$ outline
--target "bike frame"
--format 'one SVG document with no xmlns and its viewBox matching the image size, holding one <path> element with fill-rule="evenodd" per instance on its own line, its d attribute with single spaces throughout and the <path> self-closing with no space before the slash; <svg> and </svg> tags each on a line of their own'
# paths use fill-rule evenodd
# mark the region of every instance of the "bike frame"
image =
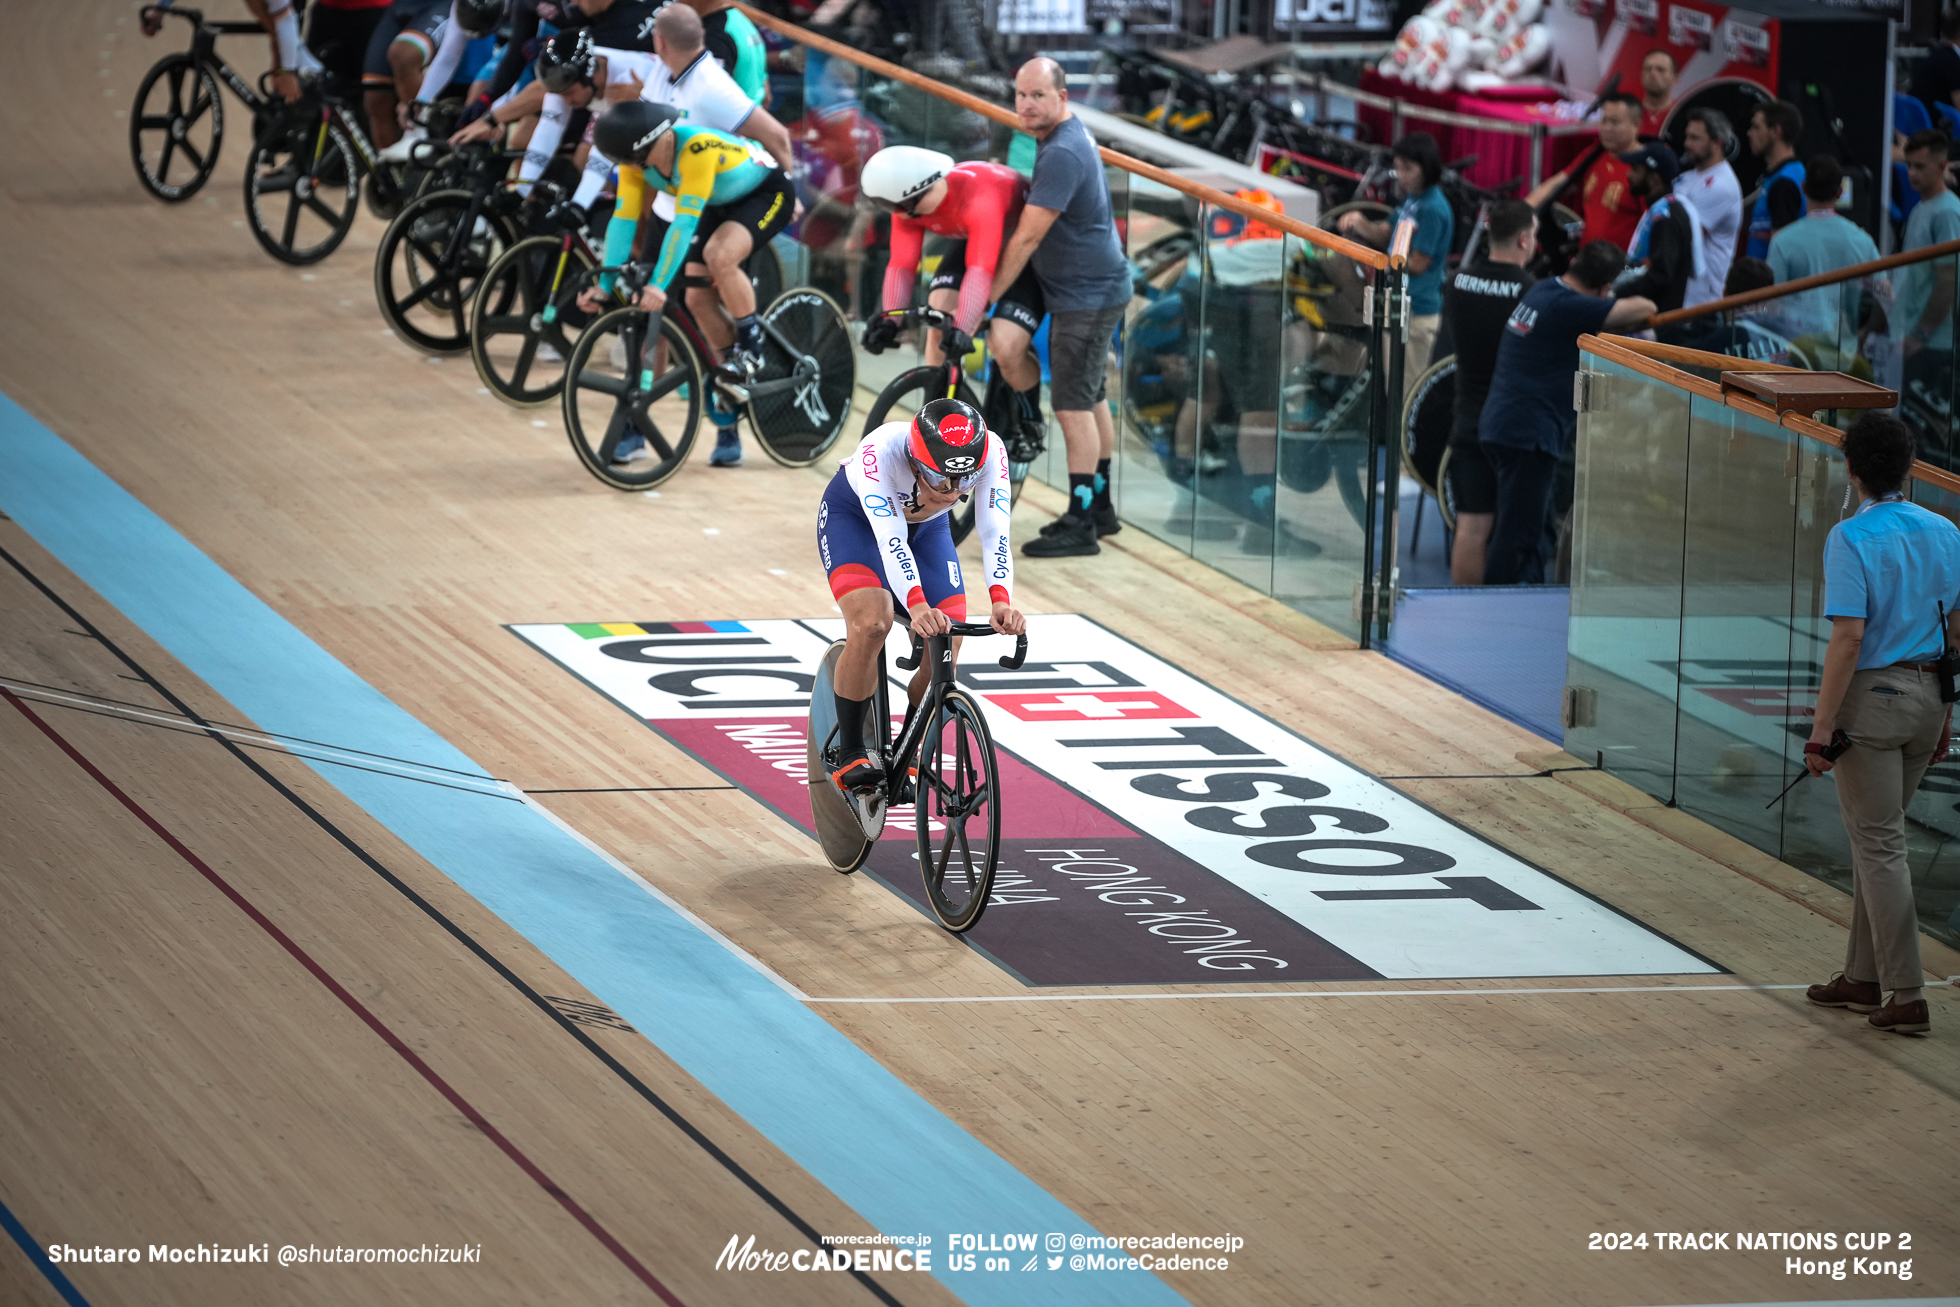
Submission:
<svg viewBox="0 0 1960 1307">
<path fill-rule="evenodd" d="M 901 671 L 916 671 L 922 653 L 932 661 L 927 685 L 916 707 L 910 705 L 896 741 L 888 739 L 886 791 L 887 805 L 902 803 L 903 786 L 910 777 L 899 761 L 911 757 L 921 745 L 928 723 L 937 719 L 947 693 L 955 685 L 955 667 L 951 639 L 1001 635 L 988 623 L 955 622 L 946 634 L 922 638 L 914 634 L 912 654 L 894 660 Z M 1025 661 L 1028 643 L 1026 634 L 1017 637 L 1014 654 L 1000 658 L 999 665 L 1005 670 L 1018 670 Z M 889 678 L 880 674 L 878 697 L 880 721 L 890 723 L 888 703 Z M 911 629 L 906 615 L 897 617 L 899 624 Z"/>
<path fill-rule="evenodd" d="M 257 22 L 207 22 L 201 10 L 147 6 L 138 12 L 143 18 L 153 14 L 184 19 L 193 25 L 193 41 L 188 53 L 197 63 L 213 72 L 249 108 L 257 112 L 270 106 L 270 98 L 260 93 L 216 53 L 216 39 L 224 35 L 266 34 Z"/>
</svg>

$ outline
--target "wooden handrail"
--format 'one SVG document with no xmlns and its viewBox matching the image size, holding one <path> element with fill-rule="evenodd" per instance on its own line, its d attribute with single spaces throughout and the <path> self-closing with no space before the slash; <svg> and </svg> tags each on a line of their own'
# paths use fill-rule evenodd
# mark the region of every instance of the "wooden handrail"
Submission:
<svg viewBox="0 0 1960 1307">
<path fill-rule="evenodd" d="M 1646 326 L 1658 327 L 1834 284 L 1839 284 L 1908 264 L 1960 253 L 1960 239 L 1897 254 L 1836 270 L 1769 286 L 1685 308 L 1658 313 L 1647 320 Z"/>
<path fill-rule="evenodd" d="M 1842 432 L 1811 417 L 1791 412 L 1780 416 L 1768 407 L 1744 395 L 1723 392 L 1720 386 L 1676 369 L 1659 356 L 1663 350 L 1676 355 L 1694 355 L 1699 357 L 1687 361 L 1714 360 L 1704 366 L 1742 365 L 1754 370 L 1781 370 L 1772 365 L 1703 352 L 1661 346 L 1620 337 L 1606 338 L 1590 334 L 1579 337 L 1580 349 L 1677 388 L 1752 415 L 1796 433 L 1838 448 L 1842 445 Z M 1913 460 L 1911 478 L 1960 496 L 1960 476 L 1917 459 Z"/>
<path fill-rule="evenodd" d="M 1108 147 L 1099 147 L 1100 155 L 1106 163 L 1224 209 L 1272 227 L 1376 269 L 1389 269 L 1390 258 L 1384 253 L 1185 178 Z M 742 3 L 735 5 L 754 22 L 796 42 L 933 95 L 998 123 L 1020 130 L 1018 120 L 1011 111 L 958 88 L 947 86 L 910 70 L 866 54 L 834 40 L 810 32 Z"/>
</svg>

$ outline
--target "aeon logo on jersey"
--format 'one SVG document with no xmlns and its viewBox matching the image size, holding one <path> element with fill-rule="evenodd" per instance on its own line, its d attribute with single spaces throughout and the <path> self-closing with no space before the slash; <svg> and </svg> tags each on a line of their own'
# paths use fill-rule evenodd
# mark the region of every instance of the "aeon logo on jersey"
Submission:
<svg viewBox="0 0 1960 1307">
<path fill-rule="evenodd" d="M 877 452 L 874 448 L 867 446 L 860 451 L 861 471 L 866 480 L 874 482 L 879 481 Z"/>
</svg>

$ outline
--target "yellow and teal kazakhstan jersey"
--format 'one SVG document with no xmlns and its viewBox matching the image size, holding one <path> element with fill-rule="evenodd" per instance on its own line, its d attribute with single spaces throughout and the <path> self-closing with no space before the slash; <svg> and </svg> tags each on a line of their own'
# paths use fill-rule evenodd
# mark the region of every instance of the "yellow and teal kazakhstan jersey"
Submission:
<svg viewBox="0 0 1960 1307">
<path fill-rule="evenodd" d="M 676 196 L 677 214 L 664 237 L 651 284 L 665 290 L 682 266 L 704 208 L 729 204 L 752 193 L 774 173 L 781 173 L 773 160 L 751 141 L 704 126 L 681 123 L 672 128 L 676 141 L 674 176 L 666 179 L 653 169 L 624 164 L 619 165 L 618 199 L 614 217 L 607 230 L 603 259 L 606 266 L 617 266 L 628 259 L 649 184 Z"/>
</svg>

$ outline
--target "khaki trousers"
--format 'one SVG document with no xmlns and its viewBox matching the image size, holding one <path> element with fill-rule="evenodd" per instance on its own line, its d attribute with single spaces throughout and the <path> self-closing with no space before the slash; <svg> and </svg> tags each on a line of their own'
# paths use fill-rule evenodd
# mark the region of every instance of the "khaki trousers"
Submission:
<svg viewBox="0 0 1960 1307">
<path fill-rule="evenodd" d="M 1920 987 L 1924 982 L 1919 946 L 1919 927 L 1907 860 L 1905 810 L 1939 744 L 1947 707 L 1939 699 L 1937 675 L 1895 666 L 1855 672 L 1838 715 L 1838 725 L 1854 743 L 1837 761 L 1832 773 L 1853 858 L 1853 916 L 1844 970 L 1848 980 L 1877 981 L 1885 990 Z"/>
</svg>

